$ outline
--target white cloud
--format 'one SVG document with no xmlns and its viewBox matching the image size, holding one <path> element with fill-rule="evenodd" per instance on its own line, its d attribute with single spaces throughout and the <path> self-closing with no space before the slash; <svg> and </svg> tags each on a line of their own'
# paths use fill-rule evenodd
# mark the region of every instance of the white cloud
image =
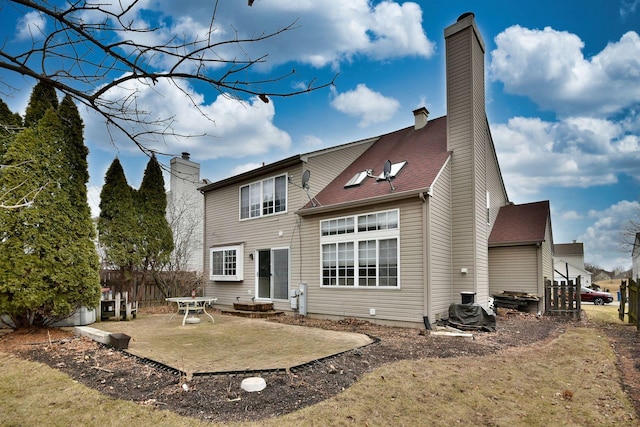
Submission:
<svg viewBox="0 0 640 427">
<path fill-rule="evenodd" d="M 209 28 L 213 29 L 212 40 L 217 41 L 234 38 L 245 39 L 258 37 L 284 28 L 293 23 L 293 32 L 270 39 L 268 52 L 263 43 L 248 43 L 241 46 L 230 44 L 220 45 L 211 57 L 245 59 L 249 58 L 256 59 L 268 53 L 267 62 L 259 67 L 266 68 L 293 61 L 305 63 L 318 67 L 329 65 L 337 67 L 340 62 L 349 60 L 356 55 L 363 55 L 376 60 L 382 60 L 407 56 L 429 57 L 434 53 L 435 43 L 428 39 L 422 27 L 422 11 L 418 3 L 385 1 L 373 6 L 366 0 L 325 0 L 307 1 L 273 0 L 255 3 L 250 9 L 244 1 L 223 2 L 216 8 L 216 18 L 211 26 L 210 19 L 213 11 L 210 0 L 179 2 L 163 0 L 157 2 L 144 2 L 136 7 L 134 21 L 137 25 L 157 26 L 159 31 L 122 35 L 150 45 L 162 44 L 175 37 L 179 38 L 208 37 Z M 157 22 L 147 22 L 142 18 L 156 18 Z"/>
<path fill-rule="evenodd" d="M 559 216 L 562 220 L 569 221 L 578 220 L 584 218 L 583 215 L 574 210 L 569 210 L 571 211 L 559 212 Z"/>
<path fill-rule="evenodd" d="M 539 118 L 514 117 L 505 124 L 492 124 L 492 133 L 505 183 L 511 196 L 537 193 L 543 186 L 577 187 L 584 188 L 615 183 L 617 179 L 616 173 L 625 173 L 640 181 L 640 171 L 637 166 L 640 161 L 640 150 L 633 150 L 638 147 L 638 136 L 629 134 L 624 127 L 612 121 L 582 117 L 572 117 L 556 122 L 546 122 Z"/>
<path fill-rule="evenodd" d="M 103 187 L 93 186 L 87 186 L 87 193 L 89 206 L 91 210 L 91 217 L 95 217 L 99 216 L 100 212 L 100 207 L 99 209 L 100 201 L 100 194 Z"/>
<path fill-rule="evenodd" d="M 132 81 L 123 86 L 114 89 L 108 92 L 109 99 L 128 99 L 133 102 L 138 110 L 147 114 L 141 118 L 148 121 L 160 120 L 159 125 L 147 127 L 160 132 L 167 123 L 175 136 L 166 136 L 162 138 L 156 135 L 151 135 L 142 141 L 146 147 L 162 153 L 178 154 L 184 151 L 191 153 L 193 157 L 202 160 L 221 158 L 237 158 L 277 151 L 287 152 L 292 142 L 289 135 L 274 125 L 275 109 L 274 102 L 265 103 L 255 97 L 247 102 L 220 95 L 212 103 L 206 103 L 203 96 L 185 84 L 181 89 L 166 81 L 160 80 L 154 86 L 137 81 Z M 104 125 L 94 114 L 87 113 L 83 117 L 85 122 L 86 138 L 89 145 L 97 146 L 111 151 L 113 147 Z M 137 147 L 117 132 L 113 134 L 116 147 L 122 151 L 137 152 Z M 133 132 L 144 131 L 144 126 L 128 123 L 127 127 Z"/>
<path fill-rule="evenodd" d="M 532 30 L 515 25 L 508 28 L 495 37 L 497 48 L 491 52 L 490 74 L 492 79 L 503 82 L 506 92 L 514 94 L 527 96 L 544 109 L 554 111 L 562 116 L 579 115 L 593 116 L 613 113 L 625 108 L 631 107 L 640 102 L 640 36 L 635 32 L 631 31 L 624 34 L 619 41 L 610 43 L 598 54 L 590 58 L 585 58 L 583 53 L 584 43 L 577 35 L 564 31 L 558 31 L 548 27 L 541 30 Z"/>
<path fill-rule="evenodd" d="M 43 16 L 38 12 L 34 11 L 26 14 L 19 20 L 16 29 L 16 39 L 21 40 L 42 39 L 46 31 L 46 21 Z"/>
<path fill-rule="evenodd" d="M 312 151 L 317 150 L 323 147 L 324 143 L 324 141 L 320 138 L 316 136 L 312 135 L 304 135 L 302 141 L 302 146 L 304 147 L 305 151 Z"/>
<path fill-rule="evenodd" d="M 631 14 L 634 14 L 636 11 L 639 4 L 640 6 L 640 0 L 621 0 L 620 14 L 622 18 L 624 18 Z"/>
<path fill-rule="evenodd" d="M 591 210 L 588 215 L 596 221 L 587 228 L 584 234 L 579 237 L 579 241 L 584 241 L 585 251 L 585 261 L 609 269 L 617 267 L 630 268 L 631 262 L 631 248 L 624 246 L 621 242 L 621 233 L 632 218 L 637 221 L 640 210 L 640 203 L 623 200 L 601 211 Z"/>
<path fill-rule="evenodd" d="M 232 169 L 230 176 L 233 176 L 256 169 L 263 166 L 263 164 L 259 163 L 246 163 L 241 165 L 240 165 Z"/>
<path fill-rule="evenodd" d="M 341 93 L 336 95 L 330 105 L 337 110 L 346 114 L 360 119 L 359 127 L 366 127 L 372 124 L 382 122 L 389 120 L 400 107 L 400 103 L 393 98 L 383 96 L 383 95 L 370 89 L 364 84 L 359 84 L 354 90 Z"/>
</svg>

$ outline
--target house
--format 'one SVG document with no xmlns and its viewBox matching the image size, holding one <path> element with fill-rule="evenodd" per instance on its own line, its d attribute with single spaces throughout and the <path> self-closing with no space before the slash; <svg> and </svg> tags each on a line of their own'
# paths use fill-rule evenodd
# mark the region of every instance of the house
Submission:
<svg viewBox="0 0 640 427">
<path fill-rule="evenodd" d="M 200 179 L 200 165 L 190 159 L 190 153 L 183 152 L 180 157 L 175 157 L 170 160 L 170 189 L 167 193 L 167 206 L 166 215 L 174 235 L 174 251 L 172 255 L 173 262 L 177 263 L 176 269 L 186 271 L 203 272 L 203 260 L 202 256 L 203 246 L 202 238 L 203 234 L 204 198 L 198 188 L 209 181 Z"/>
<path fill-rule="evenodd" d="M 484 44 L 472 14 L 465 14 L 444 31 L 446 46 L 447 116 L 431 119 L 425 107 L 413 111 L 413 125 L 390 133 L 292 157 L 201 187 L 205 197 L 204 253 L 207 282 L 205 294 L 217 296 L 219 304 L 230 305 L 237 300 L 272 301 L 276 309 L 291 311 L 297 307 L 305 315 L 329 318 L 355 317 L 393 325 L 414 326 L 448 316 L 448 306 L 466 299 L 487 307 L 491 293 L 511 290 L 544 295 L 544 281 L 553 277 L 551 225 L 548 202 L 518 206 L 508 200 L 485 112 L 484 65 Z M 499 228 L 512 226 L 514 214 L 532 233 L 501 232 Z"/>
<path fill-rule="evenodd" d="M 583 243 L 574 241 L 573 243 L 557 244 L 554 245 L 554 280 L 559 283 L 569 281 L 575 282 L 576 278 L 580 276 L 580 282 L 583 287 L 591 287 L 592 283 L 592 274 L 584 268 L 584 252 Z"/>
</svg>

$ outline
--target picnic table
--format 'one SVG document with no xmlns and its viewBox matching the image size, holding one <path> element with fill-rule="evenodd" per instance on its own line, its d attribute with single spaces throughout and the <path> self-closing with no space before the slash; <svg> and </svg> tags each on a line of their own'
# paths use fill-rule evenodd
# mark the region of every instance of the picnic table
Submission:
<svg viewBox="0 0 640 427">
<path fill-rule="evenodd" d="M 202 313 L 206 314 L 212 321 L 212 323 L 215 323 L 214 319 L 206 310 L 206 306 L 216 302 L 218 298 L 204 297 L 172 297 L 170 298 L 166 298 L 166 301 L 176 303 L 178 307 L 177 311 L 170 316 L 169 323 L 172 319 L 172 318 L 182 310 L 184 311 L 184 316 L 182 322 L 182 326 L 185 325 L 187 318 L 190 313 L 194 313 L 198 315 Z"/>
</svg>

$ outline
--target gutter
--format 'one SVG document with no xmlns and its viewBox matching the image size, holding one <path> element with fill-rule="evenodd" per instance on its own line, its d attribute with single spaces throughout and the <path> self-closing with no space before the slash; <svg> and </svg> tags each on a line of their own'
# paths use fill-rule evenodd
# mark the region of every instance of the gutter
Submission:
<svg viewBox="0 0 640 427">
<path fill-rule="evenodd" d="M 266 174 L 274 172 L 297 165 L 303 162 L 301 155 L 295 155 L 288 158 L 251 170 L 247 172 L 224 179 L 198 188 L 201 193 L 205 193 L 232 185 L 262 176 Z"/>
<path fill-rule="evenodd" d="M 489 242 L 488 247 L 498 247 L 519 246 L 524 246 L 535 245 L 540 246 L 544 240 L 540 241 L 538 240 L 534 240 L 536 241 L 516 241 L 508 242 L 490 243 Z"/>
<path fill-rule="evenodd" d="M 431 191 L 430 187 L 419 189 L 397 193 L 392 193 L 376 197 L 363 200 L 354 200 L 346 202 L 324 206 L 319 205 L 315 207 L 302 208 L 294 212 L 302 217 L 325 213 L 359 207 L 363 207 L 392 201 L 405 199 L 417 196 L 424 198 L 426 192 L 427 196 Z"/>
</svg>

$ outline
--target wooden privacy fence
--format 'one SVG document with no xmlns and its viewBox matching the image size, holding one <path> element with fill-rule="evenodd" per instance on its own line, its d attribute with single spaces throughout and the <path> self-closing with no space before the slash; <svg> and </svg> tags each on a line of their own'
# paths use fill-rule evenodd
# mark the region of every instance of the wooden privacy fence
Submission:
<svg viewBox="0 0 640 427">
<path fill-rule="evenodd" d="M 190 296 L 193 289 L 197 289 L 198 294 L 201 292 L 201 278 L 197 273 L 184 271 L 174 272 L 166 272 L 162 271 L 157 273 L 158 278 L 166 283 L 174 284 L 165 291 L 169 294 L 165 296 L 153 277 L 147 273 L 139 271 L 129 273 L 126 279 L 122 279 L 122 273 L 118 270 L 111 270 L 103 269 L 100 273 L 100 281 L 103 288 L 108 288 L 113 291 L 114 296 L 117 291 L 122 293 L 127 292 L 131 301 L 136 301 L 142 306 L 149 306 L 165 304 L 165 297 L 184 296 Z"/>
<path fill-rule="evenodd" d="M 560 282 L 548 280 L 545 281 L 545 314 L 549 315 L 571 317 L 579 320 L 581 310 L 580 301 L 580 277 L 577 277 L 575 281 L 571 280 L 567 282 Z"/>
<path fill-rule="evenodd" d="M 640 280 L 636 279 L 636 281 L 630 278 L 628 281 L 628 286 L 626 280 L 621 280 L 620 293 L 619 319 L 624 322 L 625 310 L 628 304 L 628 323 L 634 324 L 639 331 L 640 329 L 640 317 L 639 313 L 640 305 Z"/>
</svg>

